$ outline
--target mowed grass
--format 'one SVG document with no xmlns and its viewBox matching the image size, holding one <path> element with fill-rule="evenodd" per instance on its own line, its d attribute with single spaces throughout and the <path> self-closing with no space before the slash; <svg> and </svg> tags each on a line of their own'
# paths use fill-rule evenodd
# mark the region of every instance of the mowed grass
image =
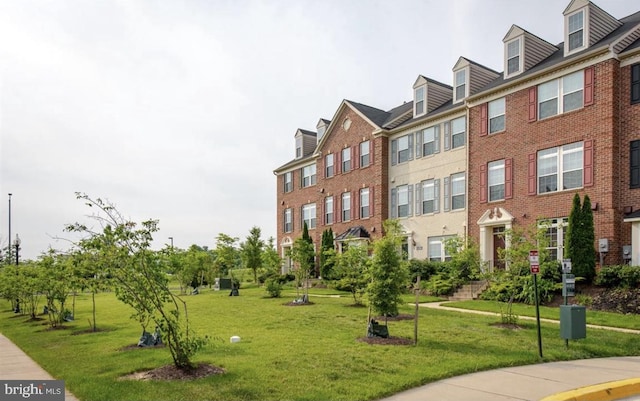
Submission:
<svg viewBox="0 0 640 401">
<path fill-rule="evenodd" d="M 195 362 L 205 362 L 224 368 L 226 373 L 196 380 L 156 382 L 121 380 L 125 374 L 171 364 L 171 357 L 167 348 L 121 350 L 137 342 L 141 329 L 130 317 L 131 309 L 116 300 L 112 292 L 97 296 L 97 322 L 101 332 L 87 334 L 91 312 L 91 296 L 82 294 L 76 301 L 76 320 L 60 330 L 47 330 L 46 321 L 31 322 L 11 312 L 7 301 L 0 302 L 0 331 L 16 343 L 55 377 L 66 381 L 67 388 L 82 400 L 359 400 L 378 399 L 409 388 L 451 376 L 506 366 L 538 363 L 536 327 L 534 322 L 522 322 L 522 330 L 510 330 L 493 326 L 500 318 L 421 308 L 419 312 L 419 340 L 416 346 L 370 345 L 356 340 L 366 334 L 367 307 L 353 307 L 350 296 L 335 297 L 336 292 L 314 290 L 310 299 L 314 304 L 306 306 L 285 306 L 293 297 L 293 293 L 279 299 L 266 298 L 263 288 L 240 289 L 240 297 L 228 297 L 228 291 L 215 292 L 204 289 L 198 296 L 186 296 L 191 322 L 198 333 L 213 337 L 212 342 L 196 356 Z M 542 323 L 544 361 L 562 360 L 640 354 L 637 335 L 590 329 L 587 339 L 572 341 L 566 350 L 557 325 Z M 391 336 L 413 338 L 414 320 L 388 322 Z M 402 306 L 401 314 L 414 314 L 413 305 Z M 241 342 L 233 344 L 228 339 L 234 335 L 241 336 Z"/>
<path fill-rule="evenodd" d="M 622 328 L 640 330 L 640 315 L 628 315 L 616 313 L 592 310 L 587 307 L 586 316 L 587 324 Z M 463 301 L 447 302 L 443 304 L 444 306 L 465 309 L 486 311 L 498 313 L 505 313 L 507 310 L 507 304 L 503 302 L 491 301 L 475 300 L 473 301 Z M 515 315 L 522 316 L 535 317 L 535 305 L 513 304 L 512 310 Z M 539 306 L 540 318 L 552 319 L 559 320 L 560 311 L 558 307 L 553 307 Z"/>
</svg>

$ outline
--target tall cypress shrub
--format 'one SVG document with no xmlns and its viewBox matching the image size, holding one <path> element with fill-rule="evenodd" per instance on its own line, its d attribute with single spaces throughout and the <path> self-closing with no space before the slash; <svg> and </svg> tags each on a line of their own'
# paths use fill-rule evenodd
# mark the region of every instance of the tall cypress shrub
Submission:
<svg viewBox="0 0 640 401">
<path fill-rule="evenodd" d="M 583 267 L 583 276 L 588 282 L 592 282 L 596 274 L 596 251 L 594 247 L 595 239 L 595 234 L 593 217 L 593 213 L 589 196 L 585 195 L 582 207 L 581 216 L 582 222 L 581 245 L 579 253 L 580 262 Z"/>
</svg>

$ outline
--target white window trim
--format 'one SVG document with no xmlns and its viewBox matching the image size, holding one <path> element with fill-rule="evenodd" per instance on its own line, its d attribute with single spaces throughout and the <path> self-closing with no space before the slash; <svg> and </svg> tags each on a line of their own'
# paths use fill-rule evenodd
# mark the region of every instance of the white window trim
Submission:
<svg viewBox="0 0 640 401">
<path fill-rule="evenodd" d="M 396 197 L 397 196 L 396 208 L 397 208 L 396 214 L 398 218 L 406 218 L 410 216 L 409 212 L 411 200 L 409 196 L 409 186 L 407 185 L 401 185 L 397 187 Z M 404 205 L 406 205 L 407 209 L 407 214 L 403 216 L 400 215 L 400 207 Z M 401 189 L 402 191 L 406 197 L 406 203 L 400 203 L 401 195 Z"/>
<path fill-rule="evenodd" d="M 487 198 L 489 202 L 500 201 L 505 199 L 506 182 L 505 175 L 505 161 L 503 158 L 502 160 L 498 160 L 488 163 L 487 170 Z M 503 198 L 491 199 L 491 187 L 502 186 L 503 188 Z M 491 173 L 492 170 L 499 170 L 503 173 L 500 175 L 501 181 L 492 184 L 491 179 L 492 176 Z"/>
<path fill-rule="evenodd" d="M 371 142 L 372 141 L 368 140 L 360 143 L 359 148 L 359 166 L 360 168 L 367 167 L 372 164 L 371 163 Z M 362 147 L 364 143 L 367 143 L 368 145 L 367 153 L 363 153 L 362 151 Z M 363 165 L 362 160 L 365 155 L 368 156 L 368 160 L 366 165 Z"/>
<path fill-rule="evenodd" d="M 341 173 L 345 173 L 349 172 L 353 170 L 353 164 L 351 158 L 352 149 L 350 147 L 342 149 L 341 154 Z M 345 167 L 345 166 L 347 162 L 349 167 L 347 170 Z M 344 156 L 348 156 L 348 158 L 346 157 Z"/>
<path fill-rule="evenodd" d="M 335 222 L 334 209 L 334 198 L 333 196 L 329 196 L 325 198 L 324 207 L 325 205 L 325 210 L 324 223 L 328 225 L 328 224 L 332 224 Z M 331 220 L 329 223 L 328 218 L 329 214 L 331 216 Z"/>
<path fill-rule="evenodd" d="M 547 119 L 565 113 L 564 97 L 572 93 L 575 93 L 581 90 L 583 93 L 582 106 L 576 109 L 572 109 L 571 111 L 578 110 L 584 108 L 584 77 L 581 81 L 582 85 L 581 89 L 570 92 L 564 92 L 564 79 L 569 76 L 575 74 L 584 74 L 584 70 L 579 70 L 574 72 L 564 75 L 549 81 L 543 82 L 537 85 L 538 89 L 542 85 L 548 84 L 554 82 L 556 83 L 556 96 L 551 98 L 545 99 L 544 100 L 540 98 L 539 91 L 537 98 L 537 113 L 539 120 Z M 556 113 L 545 117 L 540 117 L 540 106 L 542 102 L 556 98 L 557 99 L 556 106 Z"/>
<path fill-rule="evenodd" d="M 564 189 L 564 181 L 563 183 L 564 174 L 568 172 L 581 170 L 584 176 L 584 142 L 576 142 L 552 148 L 544 149 L 538 151 L 536 157 L 536 176 L 537 194 L 543 194 L 556 193 L 566 191 L 574 191 L 581 188 L 584 188 L 584 178 L 581 186 L 572 188 Z M 550 191 L 540 192 L 540 153 L 541 151 L 557 150 L 555 154 L 550 154 L 544 157 L 555 157 L 556 161 L 555 165 L 556 169 L 555 173 L 556 177 L 556 191 Z M 582 152 L 582 164 L 579 169 L 564 170 L 563 165 L 563 158 L 568 154 L 574 153 L 580 151 Z M 563 148 L 580 143 L 582 147 L 566 150 Z M 544 176 L 549 176 L 554 174 L 547 174 Z"/>
<path fill-rule="evenodd" d="M 315 185 L 317 181 L 317 177 L 316 175 L 317 173 L 315 164 L 311 165 L 305 166 L 302 169 L 302 187 L 304 188 L 309 187 Z M 305 181 L 305 180 L 308 176 L 309 180 L 309 185 L 304 185 Z M 309 175 L 307 175 L 307 169 L 309 169 L 312 171 L 309 171 Z"/>
<path fill-rule="evenodd" d="M 450 149 L 456 149 L 465 147 L 466 145 L 467 122 L 465 116 L 463 116 L 450 120 L 450 131 L 451 129 L 450 136 Z M 455 132 L 454 129 L 454 121 L 458 121 L 456 120 L 462 120 L 464 124 L 464 129 L 461 131 Z M 457 135 L 462 135 L 463 137 L 463 144 L 459 146 L 455 147 L 454 146 L 454 136 L 456 136 Z"/>
<path fill-rule="evenodd" d="M 353 217 L 351 211 L 351 193 L 349 192 L 343 192 L 341 198 L 342 202 L 341 207 L 341 221 L 346 222 L 344 221 L 349 221 L 353 220 Z M 345 212 L 349 210 L 349 218 L 345 220 Z M 346 200 L 347 202 L 344 201 Z M 349 207 L 344 207 L 347 206 Z"/>
<path fill-rule="evenodd" d="M 411 152 L 410 136 L 409 134 L 401 136 L 397 140 L 397 164 L 405 163 L 411 160 L 410 158 Z M 400 155 L 403 150 L 407 150 L 407 160 L 400 161 Z M 406 148 L 400 148 L 401 140 L 406 140 L 407 145 Z"/>
<path fill-rule="evenodd" d="M 427 260 L 432 261 L 431 246 L 433 244 L 438 244 L 440 249 L 440 253 L 438 261 L 446 261 L 448 257 L 450 259 L 452 255 L 447 255 L 446 250 L 446 241 L 455 236 L 436 236 L 434 237 L 428 237 L 427 242 Z"/>
<path fill-rule="evenodd" d="M 426 114 L 426 109 L 427 109 L 426 105 L 427 89 L 426 83 L 425 85 L 421 85 L 415 88 L 414 89 L 414 96 L 413 113 L 414 117 L 418 117 Z M 418 113 L 416 112 L 417 104 L 417 94 L 419 90 L 421 90 L 422 88 L 422 102 L 423 106 L 422 108 L 422 112 Z"/>
<path fill-rule="evenodd" d="M 486 131 L 490 134 L 493 134 L 506 131 L 506 101 L 505 97 L 503 97 L 490 101 L 487 106 L 487 115 L 488 113 L 487 122 L 488 126 Z M 491 131 L 491 120 L 500 116 L 504 116 L 504 127 L 500 130 L 495 131 Z M 491 115 L 491 104 L 494 104 L 499 101 L 502 101 L 504 105 L 503 106 L 504 111 L 500 114 L 497 114 L 494 116 Z"/>
<path fill-rule="evenodd" d="M 422 192 L 421 196 L 422 198 L 420 203 L 421 213 L 422 215 L 429 214 L 433 214 L 437 211 L 436 205 L 437 199 L 436 194 L 435 179 L 430 179 L 422 181 L 421 188 Z M 424 207 L 424 203 L 428 201 L 433 201 L 433 211 L 425 211 Z M 430 187 L 433 195 L 430 199 L 425 196 L 426 191 Z"/>
<path fill-rule="evenodd" d="M 302 224 L 304 225 L 305 222 L 307 222 L 307 229 L 315 229 L 317 225 L 317 212 L 316 214 L 317 209 L 315 203 L 309 203 L 311 204 L 306 204 L 302 206 Z M 308 214 L 308 219 L 307 217 Z"/>
<path fill-rule="evenodd" d="M 469 67 L 465 67 L 458 70 L 454 71 L 454 78 L 453 83 L 454 81 L 453 94 L 453 103 L 457 103 L 460 102 L 469 96 Z M 463 98 L 457 98 L 457 88 L 462 85 L 457 82 L 457 74 L 462 71 L 466 72 L 465 73 L 465 80 L 464 84 L 465 88 Z"/>
<path fill-rule="evenodd" d="M 421 148 L 422 157 L 427 157 L 435 155 L 437 153 L 439 148 L 436 142 L 440 138 L 437 138 L 437 132 L 439 125 L 433 125 L 422 130 L 417 134 L 422 136 L 422 150 Z M 426 145 L 432 143 L 433 143 L 433 149 L 432 153 L 426 154 L 424 150 L 425 150 Z M 426 142 L 426 135 L 430 130 L 433 134 L 433 140 Z"/>
<path fill-rule="evenodd" d="M 452 174 L 450 177 L 450 211 L 465 210 L 466 208 L 467 196 L 466 179 L 466 175 L 465 171 L 460 173 Z M 462 208 L 454 208 L 454 204 L 453 202 L 454 196 L 460 196 L 461 194 L 464 198 L 464 202 Z M 454 181 L 460 181 L 464 181 L 463 192 L 459 193 L 454 193 L 453 189 L 454 187 Z"/>
<path fill-rule="evenodd" d="M 284 188 L 283 188 L 285 193 L 288 193 L 293 191 L 293 172 L 285 172 L 284 175 L 283 182 Z"/>
<path fill-rule="evenodd" d="M 565 16 L 564 37 L 564 52 L 565 56 L 582 51 L 588 47 L 589 33 L 589 29 L 587 22 L 589 18 L 588 17 L 589 12 L 588 7 L 585 7 Z M 569 35 L 573 32 L 569 32 L 569 18 L 581 12 L 583 13 L 582 20 L 583 39 L 583 43 L 581 47 L 578 47 L 572 50 L 569 49 Z"/>
<path fill-rule="evenodd" d="M 549 246 L 545 249 L 555 249 L 557 252 L 557 260 L 560 261 L 564 259 L 564 239 L 566 235 L 566 231 L 568 227 L 568 217 L 559 218 L 545 219 L 538 221 L 538 228 L 543 228 L 547 229 L 551 228 L 556 229 L 557 239 L 557 243 L 555 247 Z"/>
<path fill-rule="evenodd" d="M 505 43 L 504 50 L 504 71 L 505 79 L 521 74 L 524 70 L 524 38 L 525 37 L 521 36 L 516 38 Z M 516 57 L 519 57 L 518 62 L 518 70 L 514 72 L 509 73 L 508 68 L 509 64 L 509 60 Z M 518 42 L 518 52 L 516 56 L 509 57 L 509 45 L 514 42 Z"/>
<path fill-rule="evenodd" d="M 332 153 L 325 155 L 325 177 L 329 178 L 335 176 L 335 157 L 333 153 Z M 330 166 L 331 168 L 331 175 L 328 174 L 328 170 Z M 328 161 L 330 157 L 331 161 L 331 163 L 329 166 Z"/>
<path fill-rule="evenodd" d="M 286 234 L 293 231 L 293 223 L 292 219 L 293 215 L 291 207 L 284 210 L 283 224 L 283 230 Z M 287 225 L 289 225 L 289 229 L 287 229 Z"/>
<path fill-rule="evenodd" d="M 359 214 L 360 218 L 368 218 L 371 216 L 370 203 L 370 191 L 368 187 L 366 188 L 362 188 L 359 192 L 360 202 L 359 209 L 360 207 Z M 367 216 L 363 216 L 363 215 L 362 211 L 364 207 L 367 207 L 367 212 L 368 210 Z M 362 197 L 364 193 L 366 193 L 366 197 Z M 366 199 L 366 205 L 364 201 L 364 200 Z"/>
</svg>

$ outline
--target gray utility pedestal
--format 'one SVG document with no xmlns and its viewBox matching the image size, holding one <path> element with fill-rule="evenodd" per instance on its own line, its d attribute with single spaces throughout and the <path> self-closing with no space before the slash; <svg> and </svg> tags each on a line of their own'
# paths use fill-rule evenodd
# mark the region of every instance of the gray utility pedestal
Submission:
<svg viewBox="0 0 640 401">
<path fill-rule="evenodd" d="M 579 305 L 560 305 L 560 336 L 564 339 L 575 339 L 586 338 L 586 310 L 585 306 Z"/>
</svg>

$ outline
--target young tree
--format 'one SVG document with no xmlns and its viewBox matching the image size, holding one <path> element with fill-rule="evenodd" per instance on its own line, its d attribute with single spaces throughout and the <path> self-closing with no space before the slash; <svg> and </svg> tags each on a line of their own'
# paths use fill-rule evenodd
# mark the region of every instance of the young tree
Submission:
<svg viewBox="0 0 640 401">
<path fill-rule="evenodd" d="M 264 242 L 261 238 L 261 229 L 255 225 L 251 230 L 244 243 L 241 244 L 241 253 L 243 262 L 245 267 L 251 269 L 253 272 L 254 278 L 254 282 L 258 283 L 258 271 L 262 266 L 262 255 L 264 247 Z"/>
<path fill-rule="evenodd" d="M 221 232 L 216 238 L 216 259 L 215 263 L 218 273 L 222 276 L 227 276 L 230 272 L 233 269 L 237 266 L 238 256 L 238 250 L 236 245 L 238 238 L 227 235 Z"/>
<path fill-rule="evenodd" d="M 363 295 L 369 282 L 368 276 L 368 271 L 370 259 L 368 253 L 369 250 L 367 244 L 362 243 L 358 244 L 355 243 L 348 247 L 346 251 L 341 254 L 335 254 L 335 274 L 339 279 L 336 285 L 339 289 L 349 291 L 352 295 L 355 305 L 361 305 Z M 333 249 L 326 251 L 329 256 Z"/>
<path fill-rule="evenodd" d="M 295 240 L 290 250 L 290 257 L 297 264 L 297 268 L 293 271 L 296 276 L 297 289 L 304 278 L 306 284 L 305 287 L 304 299 L 308 301 L 308 280 L 309 272 L 313 269 L 314 265 L 315 251 L 308 235 L 307 227 L 305 222 L 303 231 L 303 235 Z M 307 234 L 305 239 L 304 233 L 306 232 Z M 299 290 L 297 292 L 299 296 Z"/>
<path fill-rule="evenodd" d="M 320 274 L 322 278 L 326 280 L 330 280 L 334 278 L 333 270 L 334 264 L 334 259 L 328 256 L 332 254 L 331 251 L 335 250 L 334 243 L 334 237 L 333 232 L 331 228 L 330 228 L 323 231 L 321 242 L 321 246 L 319 258 L 320 262 Z"/>
<path fill-rule="evenodd" d="M 583 269 L 582 273 L 588 283 L 592 282 L 596 275 L 596 252 L 594 247 L 595 239 L 594 223 L 593 218 L 593 213 L 589 196 L 585 195 L 581 212 L 582 226 L 582 236 L 581 247 L 579 253 L 579 263 Z"/>
<path fill-rule="evenodd" d="M 67 316 L 66 301 L 73 285 L 73 276 L 72 265 L 70 257 L 63 255 L 50 253 L 41 257 L 37 264 L 37 269 L 39 280 L 39 287 L 46 300 L 50 327 L 55 327 L 62 324 Z"/>
<path fill-rule="evenodd" d="M 261 256 L 263 266 L 266 268 L 270 275 L 275 275 L 280 273 L 280 270 L 282 261 L 276 249 L 274 244 L 275 240 L 273 237 L 269 237 L 267 243 Z"/>
<path fill-rule="evenodd" d="M 101 225 L 101 231 L 95 231 L 83 224 L 77 223 L 66 226 L 67 231 L 80 233 L 86 236 L 79 244 L 80 249 L 90 252 L 98 252 L 102 261 L 108 268 L 109 275 L 113 278 L 117 298 L 134 309 L 134 316 L 143 326 L 152 321 L 161 329 L 171 354 L 175 366 L 180 369 L 192 368 L 192 357 L 207 339 L 192 335 L 188 319 L 186 302 L 169 290 L 167 277 L 163 270 L 156 253 L 150 250 L 153 234 L 158 231 L 158 221 L 148 220 L 139 224 L 125 219 L 113 205 L 98 198 L 94 199 L 84 194 L 76 193 L 77 198 L 84 201 L 86 205 L 98 211 L 91 217 Z"/>
<path fill-rule="evenodd" d="M 401 250 L 401 243 L 402 239 L 400 226 L 397 220 L 388 220 L 384 222 L 385 233 L 383 237 L 375 241 L 373 245 L 373 256 L 370 268 L 370 281 L 367 287 L 366 293 L 370 306 L 378 313 L 385 316 L 385 324 L 388 316 L 398 316 L 398 307 L 402 302 L 402 295 L 408 283 L 408 263 L 402 259 Z"/>
<path fill-rule="evenodd" d="M 595 264 L 596 256 L 594 246 L 595 239 L 593 217 L 589 195 L 585 195 L 583 205 L 580 207 L 580 196 L 576 193 L 573 199 L 573 203 L 571 212 L 569 216 L 568 225 L 566 247 L 566 257 L 572 260 L 572 270 L 575 275 L 579 277 L 583 277 L 587 282 L 591 282 L 595 276 Z"/>
</svg>

